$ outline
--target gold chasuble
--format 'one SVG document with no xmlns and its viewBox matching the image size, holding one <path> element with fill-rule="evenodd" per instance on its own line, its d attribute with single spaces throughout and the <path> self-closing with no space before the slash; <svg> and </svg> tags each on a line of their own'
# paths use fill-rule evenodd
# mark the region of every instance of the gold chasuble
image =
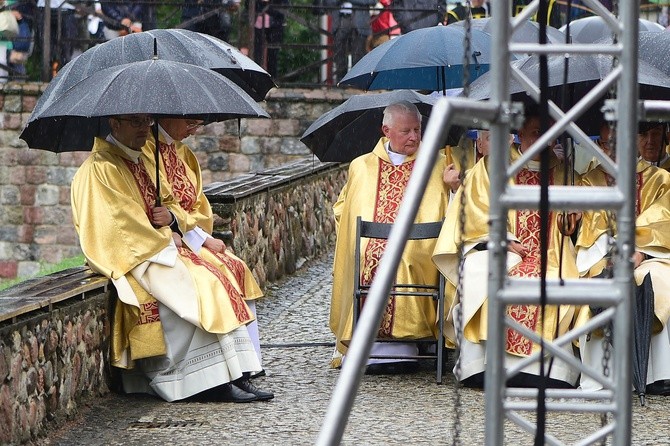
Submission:
<svg viewBox="0 0 670 446">
<path fill-rule="evenodd" d="M 670 172 L 640 160 L 636 167 L 636 203 L 635 207 L 636 217 L 635 250 L 643 253 L 648 257 L 633 271 L 637 285 L 641 284 L 647 274 L 651 273 L 654 296 L 654 310 L 656 317 L 653 328 L 654 333 L 660 332 L 670 317 Z M 608 249 L 607 242 L 607 232 L 610 225 L 613 235 L 617 234 L 615 222 L 611 222 L 605 211 L 590 211 L 584 213 L 577 244 L 579 269 L 583 276 L 591 277 L 600 273 L 603 269 Z M 584 184 L 592 186 L 607 186 L 607 175 L 599 166 L 584 177 Z M 591 316 L 588 307 L 580 312 L 578 323 L 580 324 Z"/>
<path fill-rule="evenodd" d="M 92 268 L 113 280 L 119 299 L 112 329 L 112 365 L 124 368 L 133 368 L 133 360 L 166 354 L 158 309 L 158 302 L 164 304 L 186 321 L 210 333 L 227 334 L 254 319 L 239 292 L 227 277 L 186 248 L 177 248 L 173 242 L 170 227 L 154 228 L 148 217 L 154 204 L 156 192 L 153 181 L 142 163 L 131 159 L 121 148 L 96 137 L 92 153 L 79 169 L 73 179 L 71 193 L 74 226 L 78 233 L 82 250 Z M 162 198 L 165 206 L 172 207 L 171 197 L 167 195 Z"/>
<path fill-rule="evenodd" d="M 383 145 L 389 140 L 381 138 L 372 152 L 354 159 L 349 166 L 348 179 L 334 207 L 334 211 L 338 229 L 334 261 L 332 294 L 329 325 L 337 340 L 337 351 L 344 355 L 352 335 L 354 267 L 352 263 L 354 256 L 356 232 L 356 217 L 361 216 L 363 220 L 390 223 L 394 222 L 415 162 L 415 156 L 408 156 L 401 165 L 393 166 Z M 384 313 L 378 337 L 390 339 L 415 339 L 438 336 L 436 304 L 432 300 L 424 298 L 403 297 L 391 298 Z M 438 272 L 429 258 L 434 246 L 434 240 L 408 241 L 397 272 L 396 282 L 438 284 Z M 419 223 L 441 221 L 444 217 L 448 200 L 448 188 L 443 184 L 442 175 L 445 165 L 444 155 L 439 155 L 420 205 L 415 222 Z M 387 241 L 362 239 L 361 244 L 361 284 L 371 284 Z M 334 358 L 332 367 L 340 366 L 341 358 Z"/>
<path fill-rule="evenodd" d="M 447 301 L 449 312 L 445 331 L 451 344 L 455 346 L 454 307 L 459 303 L 463 312 L 464 336 L 466 340 L 476 344 L 488 339 L 487 329 L 488 255 L 485 245 L 489 238 L 489 195 L 490 187 L 487 156 L 474 166 L 465 179 L 464 185 L 458 190 L 449 207 L 445 221 L 433 255 L 434 262 L 450 283 Z M 523 258 L 509 251 L 507 262 L 509 277 L 540 278 L 540 218 L 538 210 L 510 210 L 507 221 L 508 239 L 520 242 L 529 253 Z M 547 306 L 545 312 L 546 327 L 542 327 L 542 316 L 538 305 L 508 305 L 506 314 L 520 324 L 550 340 L 566 332 L 569 328 L 575 309 L 570 306 Z M 552 211 L 549 216 L 547 278 L 558 278 L 562 254 L 562 278 L 578 278 L 574 248 L 569 237 L 563 237 L 557 228 L 557 215 Z M 534 343 L 514 330 L 507 328 L 504 334 L 506 352 L 515 356 L 527 356 L 539 349 L 539 345 Z M 518 185 L 540 185 L 539 162 L 531 161 L 517 173 L 512 182 Z M 465 248 L 465 259 L 463 279 L 463 295 L 460 302 L 455 301 L 455 289 L 458 284 L 458 249 L 460 242 Z M 550 184 L 563 184 L 563 166 L 552 153 Z M 465 193 L 465 231 L 461 240 L 459 221 L 461 213 L 460 204 Z M 511 162 L 516 161 L 521 155 L 516 145 L 511 147 Z"/>
<path fill-rule="evenodd" d="M 173 207 L 181 208 L 174 214 L 180 221 L 180 228 L 189 231 L 197 227 L 211 236 L 213 229 L 213 213 L 209 202 L 203 191 L 202 179 L 200 167 L 195 155 L 186 144 L 176 141 L 166 145 L 161 134 L 159 146 L 161 155 L 160 166 L 162 187 L 170 191 L 175 200 Z M 246 263 L 229 251 L 222 253 L 213 251 L 203 246 L 197 253 L 201 258 L 214 265 L 231 281 L 246 301 L 262 297 L 263 293 Z M 151 136 L 143 147 L 142 160 L 153 181 L 155 181 L 155 146 L 154 141 Z"/>
</svg>

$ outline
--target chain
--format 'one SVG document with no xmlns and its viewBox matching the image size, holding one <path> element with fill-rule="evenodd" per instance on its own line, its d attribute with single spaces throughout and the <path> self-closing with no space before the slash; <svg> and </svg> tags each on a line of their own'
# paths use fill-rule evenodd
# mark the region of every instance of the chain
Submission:
<svg viewBox="0 0 670 446">
<path fill-rule="evenodd" d="M 604 377 L 610 377 L 610 364 L 612 352 L 612 336 L 611 323 L 605 324 L 602 342 L 603 355 L 601 364 Z M 607 215 L 608 226 L 607 227 L 608 241 L 610 257 L 607 265 L 611 270 L 613 275 L 613 264 L 618 257 L 618 250 L 615 242 L 614 235 L 615 214 L 608 210 Z M 608 143 L 611 159 L 616 162 L 616 146 L 617 141 L 616 137 L 617 125 L 616 120 L 610 120 L 609 127 Z M 610 99 L 616 99 L 617 95 L 617 83 L 613 83 L 609 90 L 609 95 Z M 600 417 L 601 427 L 604 428 L 608 423 L 608 412 L 603 412 Z M 618 17 L 618 0 L 612 0 L 612 7 L 613 14 Z M 607 185 L 611 187 L 615 179 L 606 172 Z M 618 59 L 615 55 L 612 59 L 612 70 L 614 70 L 618 64 Z M 616 33 L 613 36 L 613 44 L 617 43 L 618 39 Z M 606 445 L 606 440 L 602 439 L 601 445 Z"/>
<path fill-rule="evenodd" d="M 463 314 L 462 307 L 464 264 L 464 249 L 463 236 L 465 232 L 466 217 L 465 212 L 465 175 L 467 160 L 466 147 L 460 152 L 460 167 L 459 178 L 460 182 L 459 219 L 459 238 L 457 242 L 458 268 L 458 280 L 455 299 L 460 304 L 455 307 L 454 323 L 456 330 L 456 359 L 454 369 L 454 374 L 456 378 L 456 383 L 454 387 L 454 407 L 455 411 L 453 423 L 453 446 L 461 445 L 461 434 L 462 430 L 461 421 L 462 404 L 461 385 L 462 366 L 461 361 L 461 348 L 463 344 Z M 464 33 L 463 77 L 462 81 L 464 97 L 469 97 L 470 83 L 469 75 L 471 40 L 471 2 L 467 0 Z"/>
<path fill-rule="evenodd" d="M 470 74 L 469 70 L 471 53 L 471 33 L 472 27 L 471 8 L 471 4 L 470 0 L 467 0 L 465 5 L 466 9 L 464 29 L 464 41 L 463 66 L 463 90 L 462 94 L 465 98 L 469 97 L 470 87 Z"/>
</svg>

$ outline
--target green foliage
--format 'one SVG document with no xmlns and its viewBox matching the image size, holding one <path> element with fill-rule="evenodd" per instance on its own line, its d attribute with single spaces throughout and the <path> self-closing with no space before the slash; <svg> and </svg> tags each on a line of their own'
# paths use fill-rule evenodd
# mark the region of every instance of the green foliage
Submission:
<svg viewBox="0 0 670 446">
<path fill-rule="evenodd" d="M 316 48 L 307 48 L 303 47 L 293 48 L 282 48 L 279 54 L 279 70 L 280 76 L 314 64 L 320 60 L 320 50 Z M 319 33 L 288 17 L 284 31 L 284 44 L 319 45 Z M 286 80 L 289 82 L 298 82 L 313 83 L 317 82 L 320 68 L 316 65 L 303 73 Z M 319 17 L 313 14 L 309 9 L 295 8 L 291 8 L 292 13 L 303 18 L 306 23 L 317 26 L 319 21 Z M 301 5 L 312 6 L 312 0 L 295 0 L 291 3 L 296 6 Z"/>
</svg>

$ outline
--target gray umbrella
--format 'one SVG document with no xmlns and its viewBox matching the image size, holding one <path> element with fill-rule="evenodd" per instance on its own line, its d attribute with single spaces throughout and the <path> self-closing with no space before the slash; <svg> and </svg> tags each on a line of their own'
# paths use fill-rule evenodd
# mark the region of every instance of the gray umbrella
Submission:
<svg viewBox="0 0 670 446">
<path fill-rule="evenodd" d="M 539 23 L 534 21 L 526 20 L 520 25 L 512 35 L 511 41 L 519 43 L 528 43 L 539 42 L 540 31 L 539 30 Z M 492 34 L 493 23 L 490 18 L 471 19 L 471 23 L 472 29 L 478 29 L 488 34 Z M 548 43 L 565 43 L 565 35 L 559 30 L 551 26 L 547 25 L 546 30 Z M 464 28 L 466 21 L 458 21 L 447 26 L 450 27 L 457 27 Z"/>
<path fill-rule="evenodd" d="M 572 55 L 569 59 L 568 74 L 566 87 L 568 95 L 568 107 L 572 106 L 597 84 L 601 80 L 611 72 L 612 66 L 612 57 L 603 55 Z M 641 99 L 670 100 L 670 77 L 641 59 L 638 66 L 638 80 Z M 563 64 L 566 59 L 562 55 L 548 56 L 549 85 L 550 89 L 549 96 L 555 103 L 560 104 L 563 82 Z M 521 60 L 512 62 L 513 66 L 527 76 L 533 82 L 539 86 L 540 59 L 534 55 Z M 587 134 L 599 135 L 600 120 L 593 117 L 600 114 L 599 110 L 602 106 L 602 101 L 593 106 L 577 123 Z M 470 97 L 481 100 L 490 98 L 493 79 L 486 73 L 472 83 Z M 513 100 L 532 103 L 532 99 L 527 95 L 523 86 L 514 79 L 510 79 L 509 84 L 510 91 Z"/>
<path fill-rule="evenodd" d="M 208 35 L 182 29 L 157 29 L 116 38 L 91 48 L 64 66 L 49 84 L 35 108 L 38 113 L 55 101 L 59 100 L 60 95 L 78 82 L 101 70 L 123 64 L 150 60 L 156 53 L 161 59 L 191 64 L 217 71 L 231 80 L 256 100 L 263 100 L 270 89 L 276 86 L 270 75 L 262 68 L 236 48 L 220 40 Z"/>
<path fill-rule="evenodd" d="M 94 137 L 107 134 L 107 116 L 127 114 L 150 114 L 156 116 L 171 116 L 199 118 L 210 122 L 242 117 L 270 117 L 263 108 L 238 86 L 225 77 L 211 70 L 188 64 L 155 59 L 112 67 L 97 72 L 77 83 L 45 107 L 35 108 L 20 136 L 30 147 L 58 152 L 91 149 Z"/>
<path fill-rule="evenodd" d="M 575 20 L 570 23 L 570 35 L 572 42 L 579 43 L 593 43 L 604 38 L 611 38 L 613 32 L 600 16 L 592 16 Z M 659 24 L 643 19 L 639 19 L 639 31 L 656 32 L 662 32 L 666 30 Z M 567 24 L 560 28 L 563 33 L 567 33 Z"/>
<path fill-rule="evenodd" d="M 424 95 L 410 90 L 398 90 L 396 91 L 374 94 L 364 94 L 352 96 L 340 105 L 319 117 L 303 134 L 301 141 L 322 161 L 348 162 L 359 156 L 372 151 L 382 134 L 381 128 L 384 108 L 392 103 L 404 100 L 414 103 L 423 115 L 423 129 L 437 96 Z M 448 144 L 455 145 L 464 129 L 454 129 L 450 132 Z"/>
</svg>

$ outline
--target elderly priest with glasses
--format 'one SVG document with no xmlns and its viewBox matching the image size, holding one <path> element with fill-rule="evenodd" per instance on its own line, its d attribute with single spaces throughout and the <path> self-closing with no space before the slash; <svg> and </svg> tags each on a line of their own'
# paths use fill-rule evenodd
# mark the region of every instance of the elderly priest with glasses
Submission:
<svg viewBox="0 0 670 446">
<path fill-rule="evenodd" d="M 118 295 L 113 316 L 111 358 L 112 365 L 122 369 L 123 390 L 128 393 L 141 392 L 155 394 L 168 401 L 190 398 L 230 402 L 246 402 L 270 399 L 273 395 L 250 384 L 247 377 L 262 370 L 246 327 L 254 318 L 243 298 L 227 277 L 182 244 L 181 236 L 186 217 L 172 197 L 166 194 L 156 203 L 156 188 L 140 157 L 153 121 L 149 115 L 138 115 L 109 117 L 111 133 L 106 139 L 96 137 L 92 153 L 74 176 L 71 191 L 73 218 L 82 249 L 91 267 L 111 279 Z"/>
</svg>

